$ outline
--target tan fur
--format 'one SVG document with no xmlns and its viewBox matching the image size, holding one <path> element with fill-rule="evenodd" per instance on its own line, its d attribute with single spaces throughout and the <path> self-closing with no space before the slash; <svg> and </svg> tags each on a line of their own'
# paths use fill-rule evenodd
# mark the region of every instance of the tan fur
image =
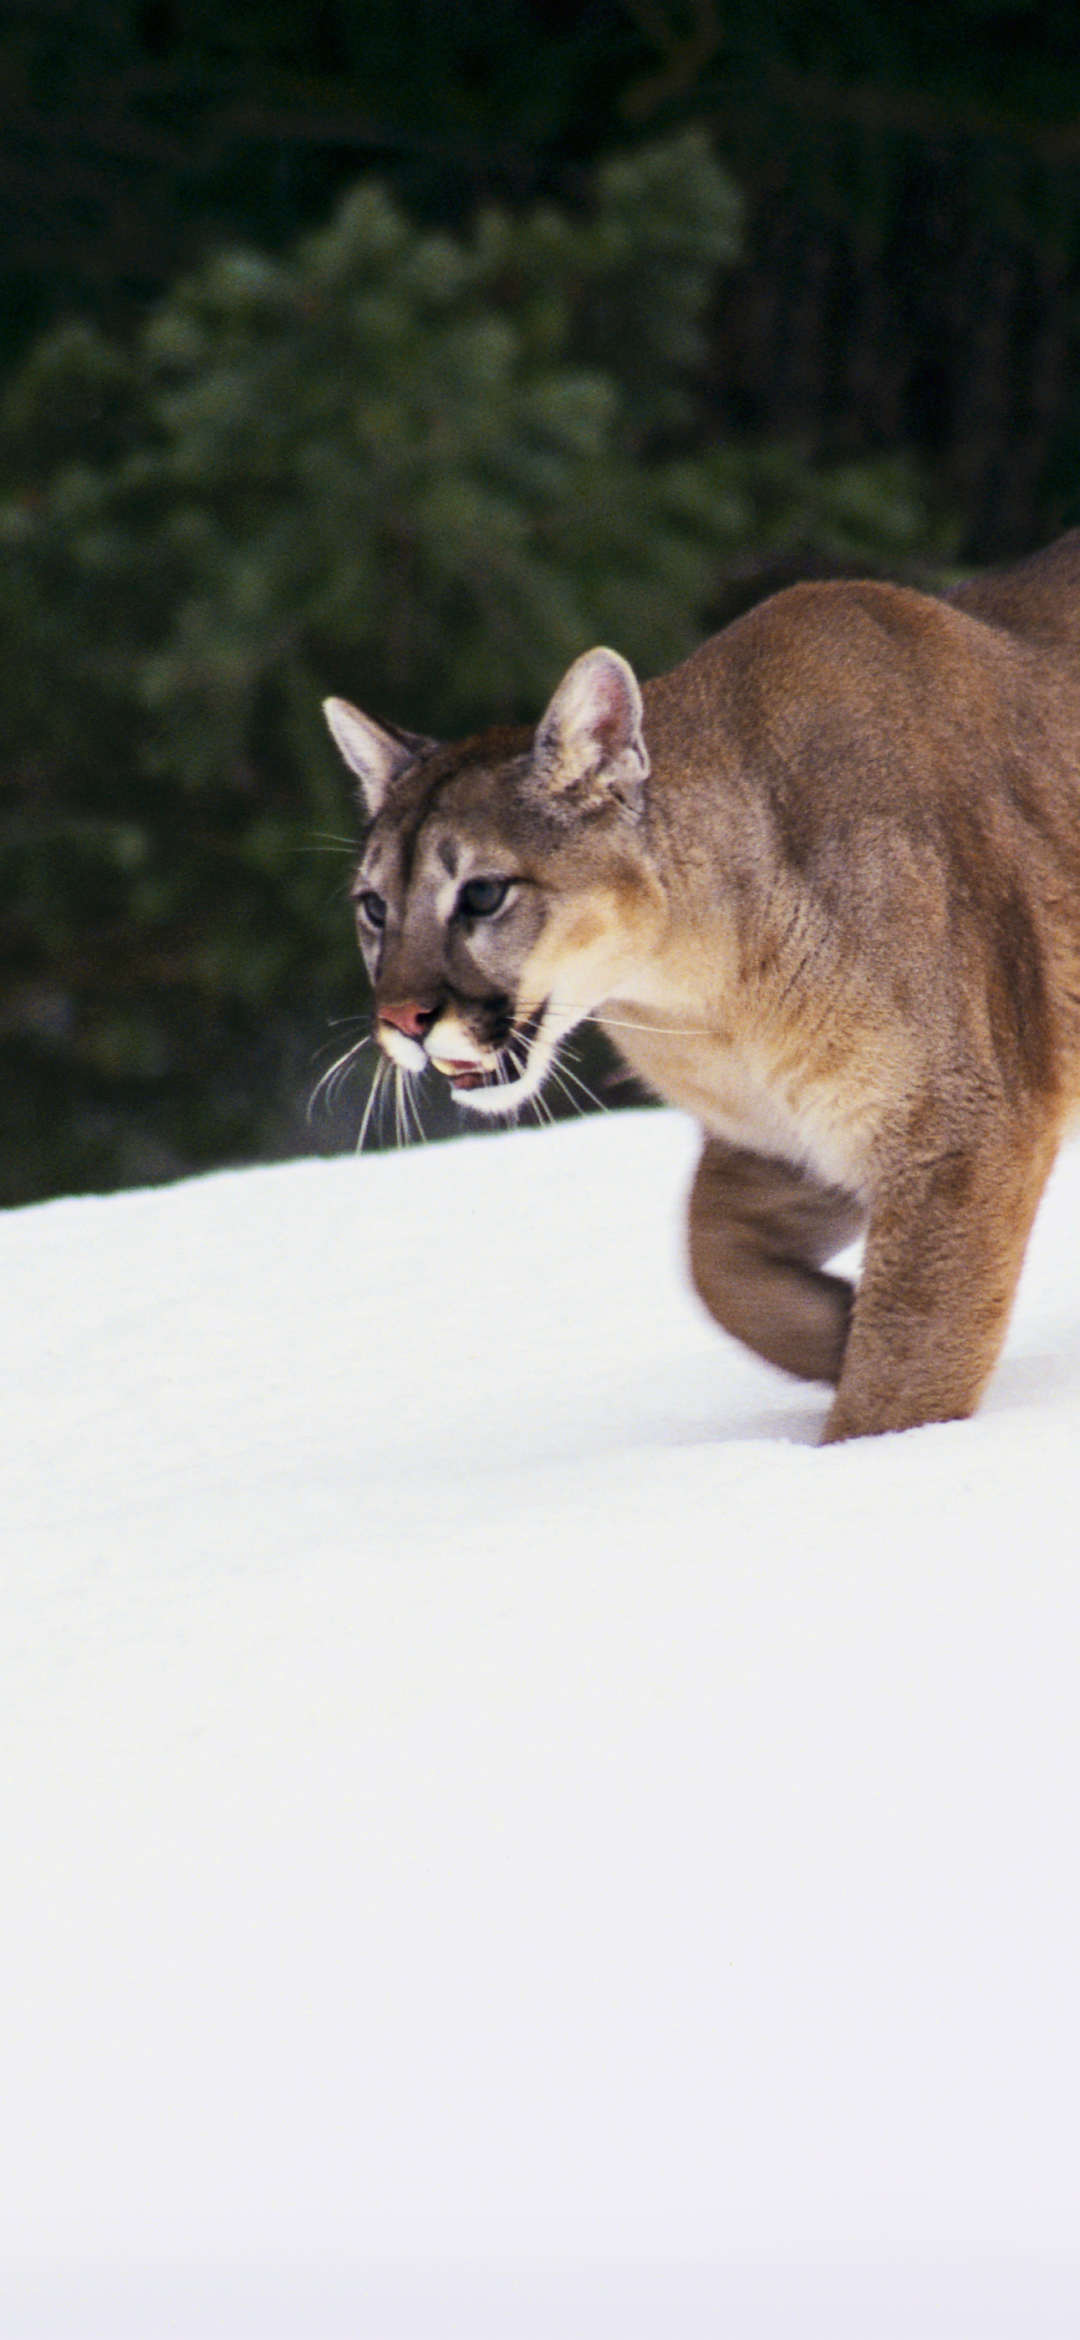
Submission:
<svg viewBox="0 0 1080 2340">
<path fill-rule="evenodd" d="M 537 732 L 492 733 L 450 750 L 387 731 L 335 701 L 329 718 L 376 815 L 356 884 L 384 906 L 378 935 L 361 925 L 387 1046 L 456 1067 L 464 1101 L 485 1110 L 536 1091 L 565 1032 L 597 1014 L 629 1064 L 656 1093 L 696 1116 L 706 1140 L 689 1207 L 693 1283 L 718 1322 L 785 1371 L 837 1385 L 824 1437 L 838 1439 L 964 1416 L 976 1406 L 1000 1351 L 1034 1214 L 1065 1126 L 1080 1107 L 1080 533 L 1030 561 L 937 599 L 883 583 L 805 585 L 780 593 L 641 690 L 616 653 L 592 652 L 565 678 Z M 825 1263 L 864 1227 L 865 1263 L 855 1294 Z M 466 917 L 469 879 L 500 880 L 507 898 L 491 916 Z"/>
</svg>

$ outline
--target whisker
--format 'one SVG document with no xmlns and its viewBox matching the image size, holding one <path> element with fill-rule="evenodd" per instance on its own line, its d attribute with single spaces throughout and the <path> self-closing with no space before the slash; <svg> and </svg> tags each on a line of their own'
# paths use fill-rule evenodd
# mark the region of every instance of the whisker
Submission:
<svg viewBox="0 0 1080 2340">
<path fill-rule="evenodd" d="M 663 1036 L 694 1038 L 716 1038 L 714 1028 L 683 1025 L 665 1027 L 647 1020 L 611 1017 L 602 1009 L 578 1010 L 575 1003 L 553 1000 L 552 1004 L 558 1012 L 579 1012 L 583 1022 L 592 1021 L 612 1030 L 625 1029 Z"/>
<path fill-rule="evenodd" d="M 403 1077 L 402 1097 L 407 1133 L 410 1120 L 417 1141 L 423 1144 L 428 1143 L 417 1101 L 417 1085 L 406 1073 Z"/>
<path fill-rule="evenodd" d="M 507 1087 L 524 1074 L 528 1058 L 528 1042 L 520 1035 L 514 1035 L 501 1052 L 496 1064 L 496 1081 L 498 1086 Z M 517 1120 L 521 1109 L 520 1103 L 511 1103 L 501 1108 L 499 1115 L 508 1128 L 513 1127 Z M 509 1074 L 504 1067 L 508 1061 L 510 1068 Z"/>
<path fill-rule="evenodd" d="M 335 1095 L 364 1048 L 370 1044 L 372 1035 L 366 1034 L 354 1043 L 327 1068 L 312 1091 L 307 1108 L 307 1118 L 310 1124 L 317 1100 L 324 1091 L 327 1108 L 332 1109 Z"/>
<path fill-rule="evenodd" d="M 398 1147 L 404 1150 L 412 1144 L 414 1131 L 421 1142 L 426 1142 L 415 1101 L 412 1078 L 403 1067 L 394 1066 L 394 1094 L 395 1140 Z"/>
<path fill-rule="evenodd" d="M 390 1076 L 392 1067 L 389 1062 L 384 1060 L 384 1078 L 382 1083 L 379 1112 L 379 1132 L 380 1142 L 385 1145 L 388 1141 L 390 1117 L 390 1108 L 393 1091 L 393 1082 Z"/>
<path fill-rule="evenodd" d="M 574 1113 L 579 1114 L 583 1111 L 579 1100 L 573 1093 L 562 1076 L 562 1069 L 558 1061 L 553 1059 L 548 1066 L 546 1077 L 567 1101 Z"/>
<path fill-rule="evenodd" d="M 340 1090 L 349 1073 L 353 1068 L 353 1060 L 349 1060 L 337 1068 L 326 1089 L 326 1100 L 329 1111 L 335 1109 Z"/>
<path fill-rule="evenodd" d="M 697 1027 L 683 1026 L 664 1027 L 648 1022 L 637 1022 L 626 1019 L 611 1019 L 598 1010 L 594 1020 L 609 1029 L 626 1029 L 664 1036 L 694 1038 L 716 1038 L 715 1030 L 708 1027 Z"/>
<path fill-rule="evenodd" d="M 571 1094 L 568 1082 L 598 1111 L 605 1112 L 610 1110 L 577 1073 L 564 1057 L 554 1059 L 549 1069 L 571 1104 L 576 1104 L 576 1100 Z"/>
<path fill-rule="evenodd" d="M 367 1101 L 362 1118 L 355 1149 L 358 1153 L 362 1151 L 377 1100 L 385 1093 L 385 1079 L 388 1069 L 387 1060 L 380 1055 L 376 1063 Z"/>
</svg>

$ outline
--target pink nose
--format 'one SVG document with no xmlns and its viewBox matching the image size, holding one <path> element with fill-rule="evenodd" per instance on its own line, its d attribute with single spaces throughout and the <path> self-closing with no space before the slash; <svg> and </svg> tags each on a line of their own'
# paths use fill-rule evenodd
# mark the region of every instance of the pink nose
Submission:
<svg viewBox="0 0 1080 2340">
<path fill-rule="evenodd" d="M 415 1001 L 404 1001 L 379 1005 L 378 1014 L 381 1021 L 393 1025 L 408 1037 L 418 1040 L 422 1039 L 436 1019 L 436 1011 Z"/>
</svg>

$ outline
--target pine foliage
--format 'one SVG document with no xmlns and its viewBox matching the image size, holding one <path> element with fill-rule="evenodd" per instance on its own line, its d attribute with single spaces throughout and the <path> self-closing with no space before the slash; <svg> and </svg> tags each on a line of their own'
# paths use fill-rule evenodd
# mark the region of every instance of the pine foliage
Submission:
<svg viewBox="0 0 1080 2340">
<path fill-rule="evenodd" d="M 487 211 L 461 236 L 416 225 L 378 182 L 360 184 L 325 227 L 282 257 L 226 250 L 179 285 L 131 343 L 70 326 L 37 345 L 10 391 L 0 426 L 2 693 L 7 744 L 0 809 L 0 942 L 5 976 L 0 1192 L 6 1201 L 295 1149 L 317 1046 L 335 1012 L 361 1003 L 359 972 L 338 882 L 354 820 L 317 708 L 329 689 L 428 732 L 539 710 L 568 659 L 605 638 L 650 672 L 684 654 L 700 636 L 726 576 L 769 547 L 876 563 L 940 551 L 909 473 L 894 461 L 816 473 L 790 449 L 700 448 L 691 429 L 693 370 L 715 277 L 739 252 L 739 197 L 700 133 L 687 132 L 602 166 L 589 210 Z"/>
</svg>

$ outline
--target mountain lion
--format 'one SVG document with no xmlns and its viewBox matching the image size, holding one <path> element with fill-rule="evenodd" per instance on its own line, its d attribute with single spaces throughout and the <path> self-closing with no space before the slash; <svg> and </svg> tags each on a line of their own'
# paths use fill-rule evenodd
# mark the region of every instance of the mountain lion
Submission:
<svg viewBox="0 0 1080 2340">
<path fill-rule="evenodd" d="M 498 727 L 449 747 L 370 720 L 338 698 L 325 705 L 332 735 L 359 781 L 370 824 L 353 891 L 383 1051 L 409 1073 L 433 1063 L 471 1109 L 502 1116 L 538 1092 L 561 1042 L 583 1018 L 596 1017 L 645 1084 L 699 1120 L 705 1140 L 688 1207 L 694 1285 L 719 1324 L 788 1373 L 836 1385 L 823 1436 L 832 1441 L 966 1416 L 975 1408 L 1000 1352 L 1032 1219 L 1065 1127 L 1080 1108 L 1080 530 L 1017 566 L 934 597 L 882 582 L 805 583 L 778 593 L 643 688 L 622 656 L 598 647 L 571 666 L 536 730 Z M 825 1264 L 865 1227 L 864 1265 L 856 1291 Z"/>
</svg>

